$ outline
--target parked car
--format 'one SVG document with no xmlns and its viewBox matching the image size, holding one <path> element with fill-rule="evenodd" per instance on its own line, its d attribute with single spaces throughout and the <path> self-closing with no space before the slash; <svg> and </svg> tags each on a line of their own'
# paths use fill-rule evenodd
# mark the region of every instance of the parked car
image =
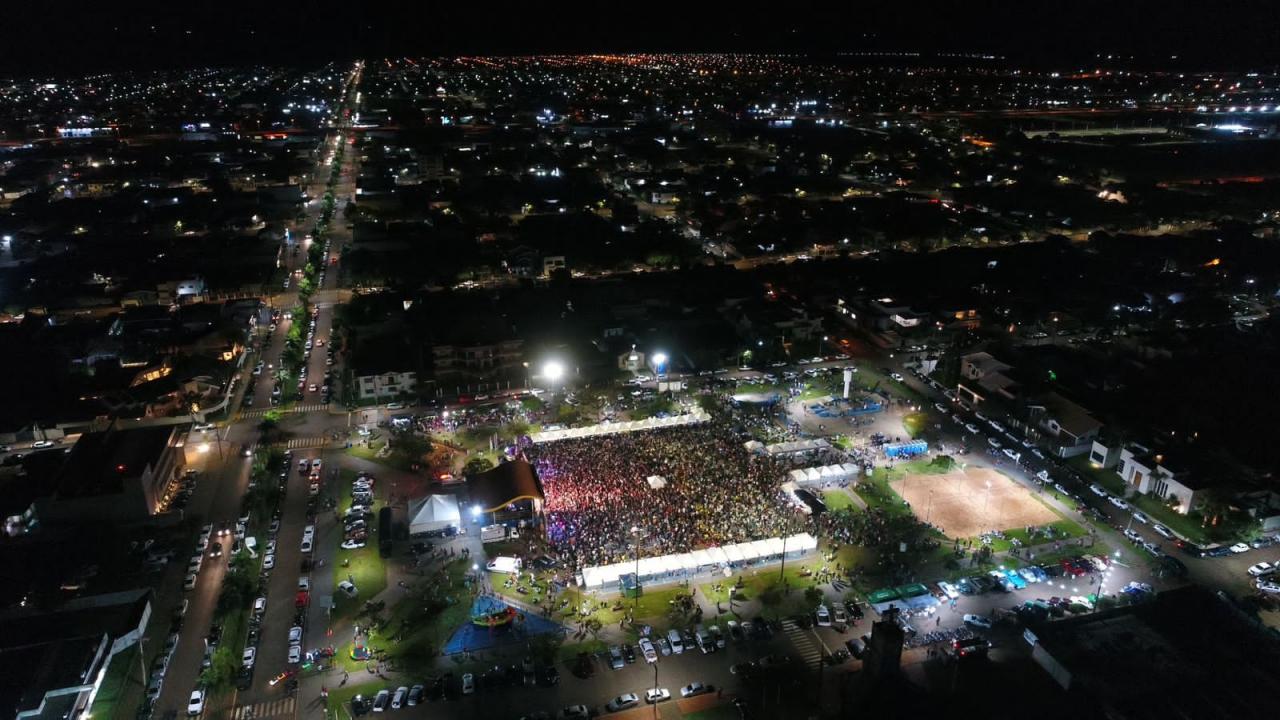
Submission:
<svg viewBox="0 0 1280 720">
<path fill-rule="evenodd" d="M 193 717 L 198 716 L 203 713 L 205 700 L 205 692 L 200 689 L 195 689 L 190 695 L 187 708 L 187 715 Z"/>
<path fill-rule="evenodd" d="M 688 698 L 707 693 L 712 691 L 712 687 L 699 682 L 693 682 L 681 688 L 681 698 Z"/>
<path fill-rule="evenodd" d="M 384 689 L 377 693 L 374 699 L 372 708 L 375 713 L 385 712 L 390 702 L 390 690 Z"/>
<path fill-rule="evenodd" d="M 971 614 L 965 614 L 963 617 L 964 624 L 974 627 L 985 629 L 991 629 L 993 626 L 991 619 L 983 615 Z"/>
<path fill-rule="evenodd" d="M 649 704 L 655 704 L 669 700 L 671 696 L 668 690 L 664 688 L 651 688 L 646 691 L 645 702 Z"/>
<path fill-rule="evenodd" d="M 647 638 L 641 638 L 638 643 L 646 662 L 653 663 L 657 661 L 657 653 L 654 648 L 653 643 Z"/>
<path fill-rule="evenodd" d="M 608 712 L 616 712 L 633 707 L 639 704 L 639 697 L 634 693 L 624 693 L 614 698 L 607 703 L 605 707 Z"/>
</svg>

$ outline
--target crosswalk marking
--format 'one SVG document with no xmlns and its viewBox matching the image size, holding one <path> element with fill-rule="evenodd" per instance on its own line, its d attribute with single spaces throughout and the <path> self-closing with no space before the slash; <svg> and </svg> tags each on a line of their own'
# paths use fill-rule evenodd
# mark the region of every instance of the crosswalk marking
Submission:
<svg viewBox="0 0 1280 720">
<path fill-rule="evenodd" d="M 274 410 L 283 413 L 297 413 L 318 412 L 327 411 L 329 408 L 329 404 L 319 403 L 314 404 L 300 405 L 296 405 L 284 408 L 263 408 L 259 409 L 243 410 L 239 412 L 240 419 L 247 419 L 263 417 L 266 413 Z"/>
<path fill-rule="evenodd" d="M 813 634 L 797 625 L 794 621 L 788 619 L 782 621 L 783 630 L 795 647 L 802 661 L 811 668 L 816 668 L 820 666 L 822 661 L 822 650 Z"/>
<path fill-rule="evenodd" d="M 327 444 L 327 440 L 321 436 L 316 437 L 296 438 L 288 440 L 286 444 L 287 448 L 292 449 L 311 448 L 322 447 Z"/>
<path fill-rule="evenodd" d="M 267 718 L 273 718 L 293 715 L 296 707 L 296 697 L 290 696 L 237 707 L 232 710 L 229 720 L 263 720 Z"/>
</svg>

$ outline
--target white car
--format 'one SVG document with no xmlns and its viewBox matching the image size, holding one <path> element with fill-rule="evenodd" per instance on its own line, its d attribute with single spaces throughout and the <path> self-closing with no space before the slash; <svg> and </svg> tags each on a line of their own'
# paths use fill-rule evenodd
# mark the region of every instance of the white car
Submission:
<svg viewBox="0 0 1280 720">
<path fill-rule="evenodd" d="M 1108 498 L 1109 502 L 1116 507 L 1122 510 L 1126 510 L 1129 509 L 1129 504 L 1124 500 L 1118 497 L 1113 496 Z"/>
<path fill-rule="evenodd" d="M 1251 548 L 1248 544 L 1243 542 L 1239 542 L 1230 546 L 1230 551 L 1236 554 L 1240 554 L 1248 552 Z"/>
<path fill-rule="evenodd" d="M 399 709 L 404 705 L 408 692 L 408 686 L 400 686 L 395 692 L 392 698 L 390 707 L 393 709 Z"/>
<path fill-rule="evenodd" d="M 657 661 L 657 653 L 651 641 L 647 638 L 641 638 L 638 643 L 646 662 L 653 663 Z"/>
<path fill-rule="evenodd" d="M 367 543 L 363 540 L 350 539 L 343 542 L 340 547 L 345 550 L 352 550 L 364 548 Z M 307 552 L 306 546 L 304 543 L 304 552 Z"/>
<path fill-rule="evenodd" d="M 338 584 L 339 591 L 340 590 L 349 597 L 355 597 L 358 593 L 357 587 L 352 583 L 348 581 L 343 581 Z"/>
<path fill-rule="evenodd" d="M 819 605 L 816 611 L 816 625 L 824 627 L 830 627 L 832 624 L 831 616 L 827 607 L 823 605 Z"/>
<path fill-rule="evenodd" d="M 1248 572 L 1251 576 L 1258 577 L 1269 575 L 1276 572 L 1276 567 L 1270 563 L 1266 562 L 1260 562 L 1248 568 Z"/>
<path fill-rule="evenodd" d="M 253 604 L 253 611 L 255 615 L 262 615 L 265 611 L 266 601 L 266 597 L 258 597 Z"/>
<path fill-rule="evenodd" d="M 274 568 L 275 558 L 274 554 L 268 554 L 263 557 L 262 568 L 265 570 L 270 570 Z"/>
<path fill-rule="evenodd" d="M 203 690 L 197 689 L 192 691 L 187 708 L 187 715 L 193 717 L 202 714 L 204 708 L 205 694 Z"/>
<path fill-rule="evenodd" d="M 302 553 L 309 553 L 312 551 L 313 541 L 311 538 L 304 538 L 301 544 L 300 548 Z"/>
<path fill-rule="evenodd" d="M 254 665 L 256 657 L 256 648 L 251 646 L 245 648 L 242 655 L 242 665 L 245 667 L 251 667 Z"/>
<path fill-rule="evenodd" d="M 464 673 L 461 678 L 462 684 L 462 693 L 465 695 L 473 694 L 475 691 L 475 685 L 473 673 Z"/>
<path fill-rule="evenodd" d="M 960 594 L 957 588 L 949 582 L 941 581 L 936 584 L 937 586 L 948 599 L 954 599 L 958 598 Z"/>
<path fill-rule="evenodd" d="M 649 704 L 654 704 L 669 700 L 671 696 L 669 692 L 666 688 L 651 688 L 646 691 L 645 702 Z"/>
<path fill-rule="evenodd" d="M 288 664 L 298 664 L 301 662 L 302 654 L 302 650 L 300 645 L 295 644 L 290 646 L 288 650 L 287 661 Z"/>
<path fill-rule="evenodd" d="M 633 707 L 639 704 L 639 697 L 634 693 L 625 693 L 614 698 L 607 703 L 605 707 L 607 712 L 616 712 Z"/>
<path fill-rule="evenodd" d="M 999 449 L 1003 446 L 1001 442 L 995 438 L 989 437 L 987 440 L 988 444 L 994 449 Z"/>
<path fill-rule="evenodd" d="M 974 434 L 979 434 L 979 428 L 971 423 L 966 423 L 964 426 L 967 432 Z"/>
<path fill-rule="evenodd" d="M 993 624 L 991 620 L 986 616 L 974 614 L 965 614 L 963 617 L 963 622 L 967 625 L 984 629 L 991 629 Z"/>
<path fill-rule="evenodd" d="M 189 591 L 194 589 L 197 581 L 197 575 L 193 573 L 187 575 L 184 581 L 183 590 Z"/>
<path fill-rule="evenodd" d="M 1166 527 L 1160 524 L 1156 523 L 1152 525 L 1152 530 L 1163 537 L 1169 539 L 1173 539 L 1174 537 L 1173 533 Z"/>
<path fill-rule="evenodd" d="M 291 644 L 297 644 L 301 642 L 303 632 L 303 628 L 300 626 L 294 626 L 290 628 L 288 635 L 288 642 Z"/>
<path fill-rule="evenodd" d="M 1145 524 L 1149 524 L 1149 518 L 1145 514 L 1140 511 L 1135 510 L 1132 514 L 1133 520 L 1140 523 Z"/>
<path fill-rule="evenodd" d="M 322 468 L 322 461 L 320 458 L 316 458 L 311 461 L 311 466 L 312 470 L 316 470 Z"/>
</svg>

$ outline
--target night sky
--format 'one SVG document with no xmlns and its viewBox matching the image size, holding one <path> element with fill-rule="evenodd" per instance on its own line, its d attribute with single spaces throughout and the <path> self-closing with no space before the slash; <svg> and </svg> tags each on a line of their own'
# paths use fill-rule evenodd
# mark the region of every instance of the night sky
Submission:
<svg viewBox="0 0 1280 720">
<path fill-rule="evenodd" d="M 1140 0 L 1003 0 L 932 2 L 890 2 L 782 0 L 774 2 L 463 2 L 215 2 L 196 0 L 184 3 L 7 3 L 0 31 L 0 67 L 6 72 L 78 72 L 134 66 L 165 67 L 266 61 L 303 63 L 360 56 L 672 50 L 779 51 L 825 54 L 866 51 L 977 52 L 1004 55 L 1015 61 L 1057 66 L 1090 65 L 1096 53 L 1134 55 L 1133 65 L 1203 69 L 1265 65 L 1280 60 L 1280 12 L 1269 2 L 1234 0 L 1195 3 Z"/>
</svg>

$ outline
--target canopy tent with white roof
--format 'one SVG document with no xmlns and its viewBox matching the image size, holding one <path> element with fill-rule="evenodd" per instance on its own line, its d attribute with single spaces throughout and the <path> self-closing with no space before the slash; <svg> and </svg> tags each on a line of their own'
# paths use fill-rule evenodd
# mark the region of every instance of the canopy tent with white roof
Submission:
<svg viewBox="0 0 1280 720">
<path fill-rule="evenodd" d="M 780 558 L 785 550 L 787 557 L 794 558 L 817 549 L 818 540 L 806 532 L 785 538 L 772 538 L 698 550 L 687 553 L 639 559 L 638 573 L 641 583 L 684 577 L 714 568 L 727 568 L 731 565 Z M 596 589 L 616 584 L 622 575 L 637 572 L 637 564 L 634 560 L 610 565 L 585 568 L 580 575 L 584 587 Z"/>
<path fill-rule="evenodd" d="M 410 502 L 408 515 L 409 519 L 409 532 L 410 536 L 443 531 L 449 527 L 458 527 L 461 521 L 461 516 L 456 496 L 434 494 Z"/>
<path fill-rule="evenodd" d="M 710 419 L 707 413 L 699 409 L 690 413 L 659 418 L 655 417 L 642 420 L 611 423 L 603 423 L 581 427 L 546 431 L 531 435 L 532 442 L 536 443 L 578 438 L 625 433 L 668 427 L 673 427 L 703 423 Z"/>
</svg>

